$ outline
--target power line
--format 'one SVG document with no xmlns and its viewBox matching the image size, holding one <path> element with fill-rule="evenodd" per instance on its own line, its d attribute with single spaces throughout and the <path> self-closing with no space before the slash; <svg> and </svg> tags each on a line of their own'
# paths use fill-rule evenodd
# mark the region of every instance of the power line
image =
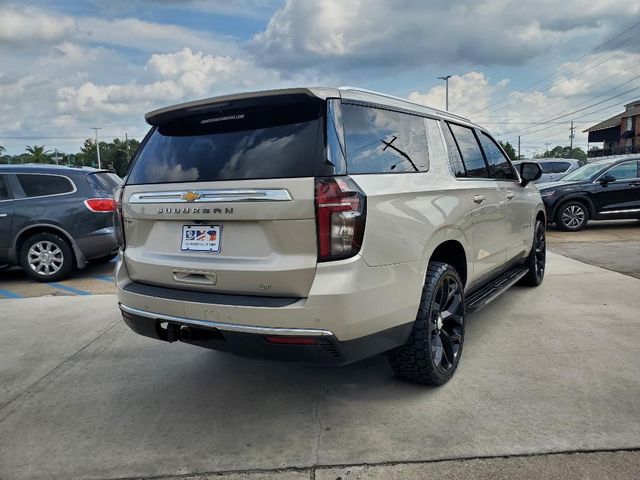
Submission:
<svg viewBox="0 0 640 480">
<path fill-rule="evenodd" d="M 609 109 L 619 105 L 618 101 L 615 103 L 607 106 L 592 112 L 576 117 L 577 118 L 581 118 L 588 115 Z M 536 133 L 555 127 L 555 125 L 549 125 L 551 126 L 544 127 L 540 129 L 532 131 L 526 133 L 527 135 Z M 635 98 L 636 97 L 632 97 L 626 101 L 631 100 L 631 98 Z M 502 135 L 506 135 L 508 133 L 506 133 Z M 524 135 L 521 132 L 520 135 Z M 501 135 L 496 135 L 499 136 L 503 136 Z M 512 138 L 516 138 L 514 137 L 509 137 Z M 514 132 L 517 133 L 519 132 Z"/>
<path fill-rule="evenodd" d="M 599 105 L 608 101 L 625 95 L 638 90 L 637 86 L 618 94 L 604 99 L 600 101 L 576 110 L 571 111 L 562 115 L 559 115 L 555 117 L 531 123 L 529 127 L 525 127 L 520 129 L 511 130 L 503 133 L 506 134 L 519 133 L 536 126 L 564 118 Z M 595 113 L 596 112 L 591 112 L 588 114 Z M 579 104 L 575 106 L 581 106 Z"/>
<path fill-rule="evenodd" d="M 640 22 L 637 22 L 632 25 L 613 37 L 577 58 L 577 59 L 570 63 L 565 65 L 556 71 L 542 78 L 522 89 L 513 92 L 502 99 L 472 113 L 483 111 L 491 111 L 491 107 L 498 105 L 518 94 L 526 91 L 561 72 L 563 70 L 578 63 L 579 61 L 615 40 L 629 31 L 640 25 Z"/>
</svg>

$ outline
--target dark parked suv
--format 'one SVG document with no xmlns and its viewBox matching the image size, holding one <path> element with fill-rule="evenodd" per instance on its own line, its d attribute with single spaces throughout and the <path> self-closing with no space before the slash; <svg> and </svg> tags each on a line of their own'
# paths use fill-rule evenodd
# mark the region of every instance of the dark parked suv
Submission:
<svg viewBox="0 0 640 480">
<path fill-rule="evenodd" d="M 88 261 L 103 262 L 111 260 L 117 253 L 117 244 L 114 233 L 112 212 L 116 209 L 112 191 L 122 182 L 119 177 L 107 171 L 88 168 L 75 168 L 51 165 L 0 165 L 0 265 L 21 265 L 27 275 L 37 281 L 56 281 L 68 275 L 74 267 L 83 268 Z"/>
<path fill-rule="evenodd" d="M 570 173 L 557 182 L 538 184 L 539 189 L 548 214 L 547 218 L 555 222 L 558 227 L 567 231 L 578 231 L 585 227 L 590 220 L 633 219 L 640 218 L 640 157 L 628 157 L 620 159 L 606 159 L 590 163 Z"/>
</svg>

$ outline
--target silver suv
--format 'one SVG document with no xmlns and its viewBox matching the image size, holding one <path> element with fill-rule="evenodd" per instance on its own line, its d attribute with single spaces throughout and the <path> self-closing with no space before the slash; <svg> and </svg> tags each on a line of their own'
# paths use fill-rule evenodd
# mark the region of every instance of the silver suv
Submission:
<svg viewBox="0 0 640 480">
<path fill-rule="evenodd" d="M 225 96 L 163 108 L 145 115 L 152 127 L 136 155 L 119 195 L 117 228 L 122 254 L 116 272 L 118 301 L 126 323 L 139 334 L 170 342 L 178 341 L 239 354 L 309 362 L 344 364 L 385 352 L 397 377 L 415 382 L 440 386 L 454 374 L 462 353 L 466 314 L 484 305 L 514 284 L 540 285 L 545 269 L 545 210 L 534 182 L 541 174 L 538 164 L 523 163 L 517 172 L 497 142 L 485 130 L 463 118 L 386 95 L 355 89 L 301 88 Z"/>
</svg>

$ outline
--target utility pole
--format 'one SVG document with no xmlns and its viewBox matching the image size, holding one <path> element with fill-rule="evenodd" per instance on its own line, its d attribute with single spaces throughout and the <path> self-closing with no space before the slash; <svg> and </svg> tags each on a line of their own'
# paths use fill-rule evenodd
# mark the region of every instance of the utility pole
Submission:
<svg viewBox="0 0 640 480">
<path fill-rule="evenodd" d="M 99 127 L 92 127 L 92 128 L 95 132 L 96 146 L 98 169 L 101 169 L 101 164 L 100 151 L 98 133 Z"/>
<path fill-rule="evenodd" d="M 446 97 L 446 109 L 448 112 L 449 108 L 449 93 L 448 82 L 452 75 L 448 75 L 440 77 L 437 78 L 445 81 Z"/>
<path fill-rule="evenodd" d="M 58 151 L 56 147 L 54 157 L 54 158 L 57 166 L 59 163 Z"/>
<path fill-rule="evenodd" d="M 127 165 L 129 164 L 130 160 L 129 148 L 128 141 L 128 136 L 126 131 L 125 133 L 125 145 L 127 160 Z"/>
<path fill-rule="evenodd" d="M 546 146 L 545 157 L 548 157 L 549 155 L 549 146 L 552 144 L 548 142 L 545 143 Z"/>
<path fill-rule="evenodd" d="M 572 119 L 571 123 L 570 134 L 570 149 L 573 150 L 573 140 L 575 136 L 575 131 L 574 122 Z"/>
<path fill-rule="evenodd" d="M 518 136 L 518 154 L 517 159 L 520 160 L 521 156 L 521 145 L 520 136 Z"/>
</svg>

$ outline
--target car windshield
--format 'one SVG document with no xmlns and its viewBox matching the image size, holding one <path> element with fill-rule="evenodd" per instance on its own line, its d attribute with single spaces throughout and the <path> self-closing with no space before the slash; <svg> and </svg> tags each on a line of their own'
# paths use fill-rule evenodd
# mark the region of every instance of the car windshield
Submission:
<svg viewBox="0 0 640 480">
<path fill-rule="evenodd" d="M 579 168 L 570 173 L 562 178 L 562 181 L 582 181 L 590 179 L 604 169 L 609 167 L 612 164 L 589 164 Z"/>
</svg>

